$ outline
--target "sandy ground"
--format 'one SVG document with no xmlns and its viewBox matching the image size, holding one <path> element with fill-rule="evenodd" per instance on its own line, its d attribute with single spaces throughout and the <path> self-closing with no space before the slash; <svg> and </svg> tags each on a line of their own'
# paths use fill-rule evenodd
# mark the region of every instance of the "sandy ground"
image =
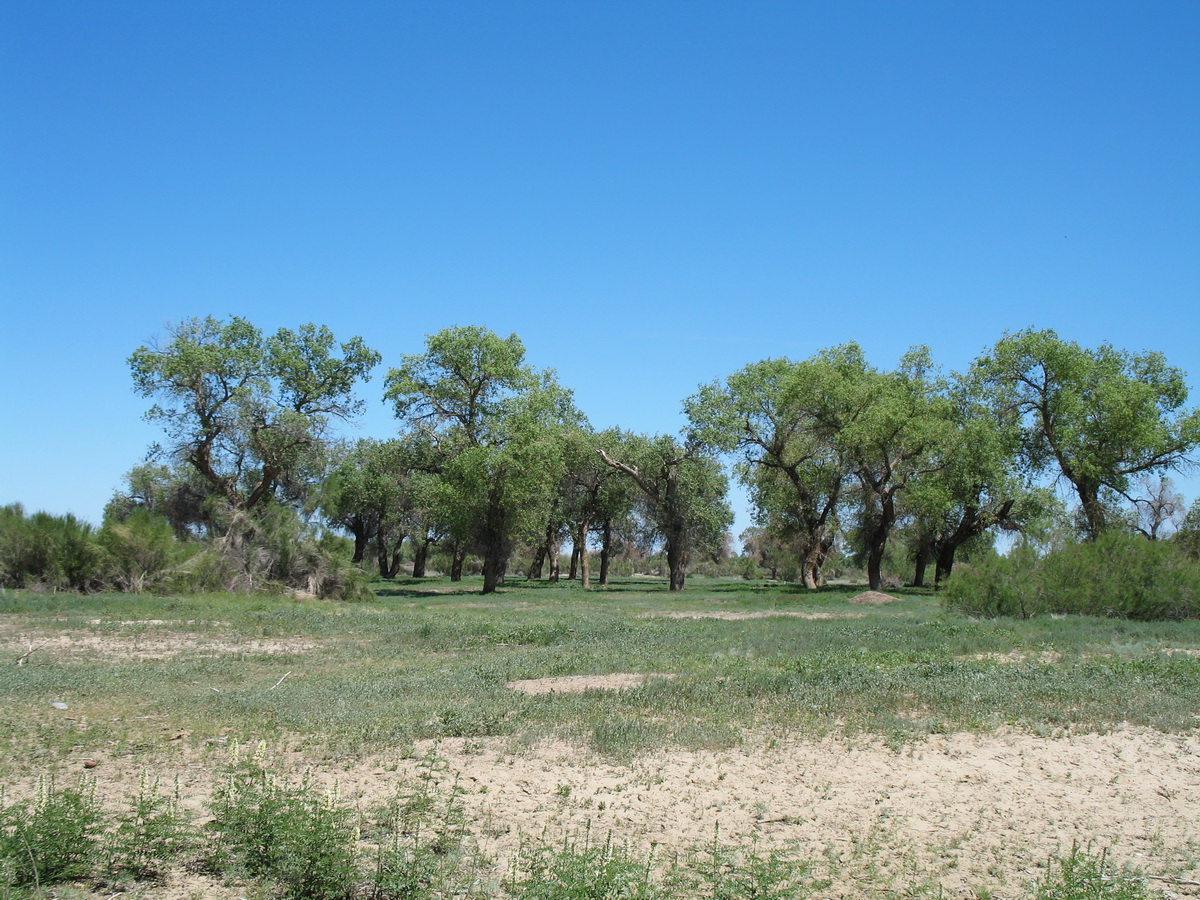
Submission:
<svg viewBox="0 0 1200 900">
<path fill-rule="evenodd" d="M 1162 878 L 1151 883 L 1167 897 L 1200 896 L 1200 869 L 1200 734 L 1166 735 L 1146 729 L 1124 728 L 1110 733 L 1041 737 L 1016 732 L 944 735 L 892 749 L 871 738 L 810 740 L 766 735 L 749 736 L 743 748 L 717 751 L 663 751 L 620 764 L 554 739 L 527 745 L 511 739 L 453 739 L 418 745 L 414 753 L 393 759 L 385 754 L 348 766 L 312 766 L 317 781 L 338 784 L 342 797 L 365 808 L 394 796 L 398 786 L 420 778 L 422 755 L 438 758 L 436 781 L 442 791 L 458 790 L 467 824 L 480 851 L 492 860 L 486 874 L 498 875 L 522 842 L 608 839 L 664 861 L 719 840 L 732 845 L 787 849 L 814 863 L 814 874 L 834 879 L 817 897 L 864 897 L 886 889 L 940 888 L 946 896 L 968 898 L 985 888 L 996 898 L 1027 897 L 1031 883 L 1046 874 L 1046 861 L 1078 844 Z M 188 810 L 203 819 L 215 772 L 213 759 L 181 747 L 178 767 L 156 765 L 165 783 L 177 773 Z M 179 872 L 172 881 L 139 896 L 170 898 L 245 896 L 237 888 Z M 102 760 L 93 771 L 104 795 L 119 796 L 138 779 L 133 760 Z M 273 759 L 283 772 L 296 773 L 312 761 L 282 753 Z"/>
<path fill-rule="evenodd" d="M 418 778 L 421 757 L 431 753 L 442 761 L 438 776 L 442 789 L 457 787 L 473 839 L 499 872 L 522 841 L 607 838 L 665 860 L 719 840 L 733 845 L 788 849 L 814 863 L 815 874 L 834 878 L 818 897 L 864 897 L 887 888 L 902 890 L 934 885 L 953 897 L 974 897 L 984 888 L 997 898 L 1027 897 L 1030 883 L 1045 874 L 1046 861 L 1080 843 L 1165 880 L 1153 882 L 1169 898 L 1200 894 L 1200 730 L 1176 736 L 1127 726 L 1105 734 L 1062 734 L 1049 738 L 1015 731 L 935 736 L 895 748 L 867 736 L 815 740 L 780 734 L 750 733 L 739 748 L 716 751 L 667 750 L 619 764 L 559 740 L 526 743 L 510 738 L 446 740 L 417 746 L 415 753 L 382 754 L 354 763 L 326 763 L 280 750 L 274 763 L 289 776 L 310 767 L 319 781 L 340 783 L 342 795 L 365 808 L 393 796 L 399 785 Z M 0 647 L 11 663 L 24 652 L 158 658 L 184 653 L 290 653 L 317 648 L 316 642 L 297 639 L 224 642 L 211 636 L 162 633 L 149 626 L 142 633 L 58 635 L 28 638 L 0 627 Z M 186 807 L 201 820 L 219 767 L 219 754 L 163 733 L 171 748 L 149 758 L 89 758 L 102 797 L 127 795 L 148 763 L 166 785 L 178 775 Z M 180 872 L 167 884 L 129 895 L 177 900 L 247 896 L 241 889 Z M 511 688 L 529 693 L 626 688 L 647 676 L 617 675 L 514 683 Z M 84 758 L 71 758 L 69 771 L 83 771 Z M 32 786 L 10 785 L 16 797 Z"/>
<path fill-rule="evenodd" d="M 1200 737 L 1164 735 L 1150 730 L 1124 729 L 1110 734 L 1047 738 L 1015 733 L 939 736 L 896 750 L 873 741 L 769 739 L 764 736 L 747 748 L 714 752 L 665 751 L 625 764 L 607 763 L 564 743 L 548 742 L 515 751 L 504 741 L 444 741 L 432 748 L 448 764 L 449 776 L 468 789 L 463 798 L 484 850 L 504 859 L 523 836 L 609 834 L 619 841 L 668 853 L 711 843 L 717 828 L 723 842 L 797 848 L 803 858 L 830 861 L 841 879 L 830 895 L 853 896 L 858 878 L 896 887 L 933 881 L 955 896 L 972 896 L 983 885 L 999 896 L 1017 896 L 1039 875 L 1048 856 L 1069 851 L 1073 843 L 1101 848 L 1151 874 L 1200 881 Z M 370 795 L 380 770 L 360 770 L 344 775 L 344 786 Z M 1177 895 L 1200 887 L 1171 885 Z"/>
</svg>

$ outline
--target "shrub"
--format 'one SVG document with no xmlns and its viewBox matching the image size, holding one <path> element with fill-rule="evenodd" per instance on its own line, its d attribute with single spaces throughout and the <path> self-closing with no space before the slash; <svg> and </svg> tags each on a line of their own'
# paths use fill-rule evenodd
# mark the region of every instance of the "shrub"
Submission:
<svg viewBox="0 0 1200 900">
<path fill-rule="evenodd" d="M 1066 858 L 1059 860 L 1058 870 L 1036 885 L 1035 900 L 1145 900 L 1148 896 L 1144 880 L 1140 875 L 1129 870 L 1106 871 L 1106 854 L 1093 855 L 1073 847 L 1071 852 Z"/>
<path fill-rule="evenodd" d="M 98 535 L 98 540 L 105 553 L 105 569 L 107 581 L 118 590 L 139 593 L 162 584 L 181 557 L 187 553 L 187 548 L 176 539 L 174 529 L 167 520 L 144 509 L 135 509 L 121 522 L 110 520 L 105 522 Z"/>
<path fill-rule="evenodd" d="M 1153 541 L 1122 533 L 1109 533 L 1094 541 L 1065 546 L 1040 557 L 1025 549 L 957 571 L 944 590 L 943 603 L 949 607 L 971 615 L 1028 617 L 1040 613 L 1081 614 L 1147 620 L 1170 620 L 1200 617 L 1200 565 L 1170 542 Z"/>
<path fill-rule="evenodd" d="M 102 555 L 91 526 L 69 514 L 58 517 L 42 511 L 27 517 L 20 503 L 0 508 L 0 583 L 11 588 L 42 586 L 54 589 L 89 590 L 99 586 L 102 576 Z"/>
<path fill-rule="evenodd" d="M 356 884 L 356 837 L 349 810 L 340 804 L 335 795 L 319 793 L 307 778 L 298 787 L 280 783 L 255 760 L 231 766 L 213 799 L 214 827 L 220 841 L 209 858 L 220 868 L 241 865 L 250 875 L 271 878 L 281 883 L 287 897 L 302 900 L 342 900 L 351 896 Z"/>
<path fill-rule="evenodd" d="M 111 876 L 127 875 L 137 879 L 162 878 L 177 861 L 179 854 L 193 845 L 194 833 L 179 810 L 179 784 L 170 796 L 159 794 L 159 780 L 143 772 L 137 793 L 129 797 L 128 811 L 118 819 L 108 838 L 106 869 Z"/>
<path fill-rule="evenodd" d="M 0 869 L 10 884 L 20 887 L 38 887 L 91 875 L 98 858 L 103 822 L 99 805 L 96 800 L 94 782 L 83 780 L 76 789 L 57 789 L 52 778 L 41 778 L 33 802 L 0 807 Z"/>
</svg>

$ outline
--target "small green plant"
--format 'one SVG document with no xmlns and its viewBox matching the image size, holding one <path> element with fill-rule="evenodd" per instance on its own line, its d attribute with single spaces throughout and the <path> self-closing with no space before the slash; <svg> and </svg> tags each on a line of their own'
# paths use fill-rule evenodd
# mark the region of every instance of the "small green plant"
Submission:
<svg viewBox="0 0 1200 900">
<path fill-rule="evenodd" d="M 443 886 L 458 873 L 463 857 L 464 832 L 462 811 L 457 801 L 461 791 L 455 784 L 448 792 L 437 788 L 437 777 L 445 772 L 445 764 L 431 753 L 421 760 L 420 776 L 414 785 L 402 787 L 391 801 L 379 810 L 373 818 L 378 832 L 374 871 L 368 896 L 373 900 L 411 900 L 444 895 Z"/>
<path fill-rule="evenodd" d="M 5 873 L 10 886 L 38 888 L 91 875 L 98 860 L 103 820 L 95 795 L 95 783 L 90 780 L 81 780 L 77 788 L 58 789 L 52 778 L 44 777 L 39 780 L 33 802 L 6 805 L 0 796 L 0 871 Z"/>
<path fill-rule="evenodd" d="M 744 849 L 722 844 L 717 825 L 710 843 L 689 853 L 673 867 L 668 879 L 673 889 L 672 893 L 721 900 L 788 900 L 805 896 L 818 886 L 808 881 L 809 865 L 793 859 L 780 850 L 771 850 L 762 855 L 754 845 Z"/>
<path fill-rule="evenodd" d="M 566 841 L 557 849 L 539 845 L 525 846 L 511 862 L 509 875 L 502 886 L 509 895 L 520 900 L 651 900 L 661 895 L 651 880 L 652 860 L 639 860 L 627 850 L 614 844 L 609 836 L 603 844 L 592 846 L 586 837 L 582 847 Z"/>
<path fill-rule="evenodd" d="M 217 841 L 210 859 L 218 869 L 241 867 L 250 875 L 274 879 L 281 885 L 287 897 L 299 900 L 342 900 L 352 895 L 356 880 L 356 834 L 351 822 L 351 811 L 339 802 L 336 791 L 323 793 L 306 776 L 298 786 L 281 783 L 262 766 L 263 749 L 261 745 L 253 760 L 243 762 L 235 759 L 215 793 L 213 803 Z"/>
<path fill-rule="evenodd" d="M 137 793 L 129 797 L 129 810 L 120 816 L 108 839 L 106 869 L 110 876 L 126 875 L 139 880 L 162 878 L 178 860 L 179 855 L 192 847 L 196 836 L 179 811 L 179 788 L 177 780 L 172 795 L 164 796 L 159 792 L 159 780 L 144 772 L 140 779 Z"/>
<path fill-rule="evenodd" d="M 1148 896 L 1144 879 L 1141 875 L 1129 869 L 1113 870 L 1107 864 L 1107 851 L 1093 854 L 1074 846 L 1068 856 L 1059 860 L 1057 870 L 1036 885 L 1036 900 L 1145 900 Z"/>
</svg>

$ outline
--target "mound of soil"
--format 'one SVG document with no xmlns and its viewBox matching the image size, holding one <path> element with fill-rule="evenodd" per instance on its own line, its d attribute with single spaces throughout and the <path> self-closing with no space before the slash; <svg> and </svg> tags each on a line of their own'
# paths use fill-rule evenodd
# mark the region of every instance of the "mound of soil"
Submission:
<svg viewBox="0 0 1200 900">
<path fill-rule="evenodd" d="M 581 693 L 588 690 L 621 690 L 639 686 L 649 677 L 674 678 L 674 674 L 660 674 L 613 673 L 606 675 L 582 676 L 564 676 L 514 681 L 506 685 L 509 689 L 531 695 L 537 695 L 549 693 Z"/>
<path fill-rule="evenodd" d="M 855 604 L 867 604 L 880 605 L 895 602 L 900 602 L 900 598 L 895 597 L 881 592 L 873 591 L 867 591 L 849 599 L 849 602 Z"/>
</svg>

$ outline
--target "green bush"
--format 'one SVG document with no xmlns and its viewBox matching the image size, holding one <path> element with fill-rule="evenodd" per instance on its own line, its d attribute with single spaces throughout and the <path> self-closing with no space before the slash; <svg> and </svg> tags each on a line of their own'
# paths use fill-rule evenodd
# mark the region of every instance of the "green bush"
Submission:
<svg viewBox="0 0 1200 900">
<path fill-rule="evenodd" d="M 69 514 L 58 517 L 42 511 L 27 517 L 20 503 L 0 508 L 0 584 L 9 587 L 41 587 L 82 591 L 94 589 L 101 584 L 103 555 L 91 526 Z"/>
<path fill-rule="evenodd" d="M 143 772 L 137 793 L 128 798 L 128 810 L 118 818 L 108 837 L 106 870 L 110 876 L 126 876 L 141 880 L 162 878 L 178 863 L 179 855 L 193 846 L 195 834 L 180 811 L 178 782 L 170 797 L 159 794 L 159 779 Z"/>
<path fill-rule="evenodd" d="M 77 789 L 57 789 L 52 779 L 44 778 L 39 781 L 36 796 L 31 802 L 0 806 L 0 870 L 11 887 L 38 887 L 90 876 L 99 857 L 103 820 L 95 795 L 94 782 L 81 782 Z"/>
<path fill-rule="evenodd" d="M 104 566 L 107 579 L 112 586 L 122 591 L 139 593 L 164 583 L 173 568 L 187 553 L 187 547 L 176 539 L 174 529 L 166 519 L 144 509 L 135 509 L 121 522 L 110 520 L 105 522 L 98 535 L 98 540 L 105 553 Z"/>
<path fill-rule="evenodd" d="M 273 879 L 283 887 L 286 897 L 302 900 L 344 900 L 354 893 L 357 875 L 356 837 L 350 810 L 338 803 L 335 797 L 322 794 L 307 779 L 298 786 L 282 784 L 255 761 L 235 765 L 227 772 L 213 799 L 214 827 L 218 840 L 209 859 L 219 868 L 243 867 L 249 875 Z"/>
<path fill-rule="evenodd" d="M 1096 540 L 1063 547 L 1040 557 L 1025 549 L 956 571 L 943 592 L 943 602 L 950 608 L 972 615 L 1029 617 L 1041 613 L 1082 614 L 1150 621 L 1187 619 L 1200 616 L 1200 565 L 1174 544 L 1121 533 L 1110 533 Z"/>
</svg>

